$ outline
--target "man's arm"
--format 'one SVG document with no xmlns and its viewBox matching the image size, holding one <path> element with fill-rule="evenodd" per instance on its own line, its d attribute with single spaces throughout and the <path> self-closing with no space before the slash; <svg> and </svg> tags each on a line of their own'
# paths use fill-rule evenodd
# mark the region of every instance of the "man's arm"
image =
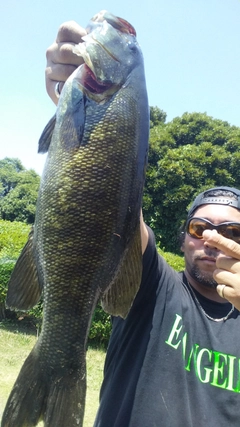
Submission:
<svg viewBox="0 0 240 427">
<path fill-rule="evenodd" d="M 142 210 L 141 212 L 140 217 L 140 226 L 141 234 L 142 250 L 142 254 L 144 253 L 148 243 L 148 239 L 149 237 L 147 228 L 143 218 Z"/>
</svg>

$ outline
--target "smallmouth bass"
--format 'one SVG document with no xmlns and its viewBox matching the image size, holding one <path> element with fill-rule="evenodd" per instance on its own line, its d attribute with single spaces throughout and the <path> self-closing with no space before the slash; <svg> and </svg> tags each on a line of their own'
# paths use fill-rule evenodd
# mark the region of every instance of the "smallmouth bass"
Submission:
<svg viewBox="0 0 240 427">
<path fill-rule="evenodd" d="M 23 366 L 9 397 L 2 419 L 2 427 L 33 427 L 42 419 L 46 427 L 80 427 L 83 422 L 86 388 L 86 344 L 92 315 L 98 300 L 102 298 L 104 309 L 112 314 L 126 317 L 140 285 L 141 277 L 141 245 L 139 221 L 147 157 L 149 128 L 149 111 L 142 53 L 136 39 L 135 29 L 126 21 L 103 11 L 90 21 L 87 34 L 80 45 L 75 46 L 75 53 L 82 56 L 85 62 L 67 80 L 62 91 L 56 113 L 44 130 L 39 142 L 39 152 L 48 152 L 40 186 L 34 227 L 14 269 L 8 288 L 7 305 L 11 307 L 26 310 L 35 305 L 43 292 L 44 307 L 42 331 L 36 344 Z"/>
</svg>

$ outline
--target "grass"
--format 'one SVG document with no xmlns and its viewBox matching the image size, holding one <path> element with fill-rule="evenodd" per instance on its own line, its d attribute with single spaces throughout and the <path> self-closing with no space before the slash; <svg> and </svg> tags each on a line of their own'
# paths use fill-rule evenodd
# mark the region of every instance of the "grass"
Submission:
<svg viewBox="0 0 240 427">
<path fill-rule="evenodd" d="M 0 325 L 0 385 L 0 421 L 9 394 L 24 361 L 30 352 L 35 343 L 37 338 L 33 328 L 20 328 L 5 322 L 1 322 Z M 99 392 L 102 379 L 103 366 L 105 357 L 105 351 L 89 348 L 87 352 L 87 391 L 85 413 L 83 427 L 92 427 L 98 406 Z M 43 426 L 43 423 L 39 423 L 38 426 Z"/>
</svg>

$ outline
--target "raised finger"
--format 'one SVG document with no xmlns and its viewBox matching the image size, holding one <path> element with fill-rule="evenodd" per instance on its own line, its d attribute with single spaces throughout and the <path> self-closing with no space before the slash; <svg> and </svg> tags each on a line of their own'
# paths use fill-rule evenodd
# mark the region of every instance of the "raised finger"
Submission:
<svg viewBox="0 0 240 427">
<path fill-rule="evenodd" d="M 216 230 L 205 230 L 203 234 L 203 239 L 211 245 L 216 247 L 223 252 L 228 256 L 230 256 L 234 258 L 240 259 L 240 245 L 232 240 L 226 238 L 216 232 Z"/>
</svg>

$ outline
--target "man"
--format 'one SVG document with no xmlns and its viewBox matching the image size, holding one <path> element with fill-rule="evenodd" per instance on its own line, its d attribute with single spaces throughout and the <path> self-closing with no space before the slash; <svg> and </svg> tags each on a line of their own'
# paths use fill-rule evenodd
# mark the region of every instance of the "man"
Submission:
<svg viewBox="0 0 240 427">
<path fill-rule="evenodd" d="M 158 256 L 152 231 L 141 221 L 143 260 L 143 272 L 141 286 L 129 314 L 125 320 L 113 318 L 113 330 L 107 354 L 99 408 L 94 427 L 143 427 L 240 426 L 240 318 L 239 314 L 240 300 L 240 191 L 233 188 L 219 187 L 200 194 L 196 199 L 189 211 L 181 238 L 186 267 L 184 273 L 177 273 L 169 267 L 162 257 Z M 72 45 L 79 42 L 86 31 L 73 22 L 61 25 L 56 42 L 47 50 L 46 87 L 50 96 L 56 104 L 64 82 L 81 60 L 72 53 Z"/>
</svg>

